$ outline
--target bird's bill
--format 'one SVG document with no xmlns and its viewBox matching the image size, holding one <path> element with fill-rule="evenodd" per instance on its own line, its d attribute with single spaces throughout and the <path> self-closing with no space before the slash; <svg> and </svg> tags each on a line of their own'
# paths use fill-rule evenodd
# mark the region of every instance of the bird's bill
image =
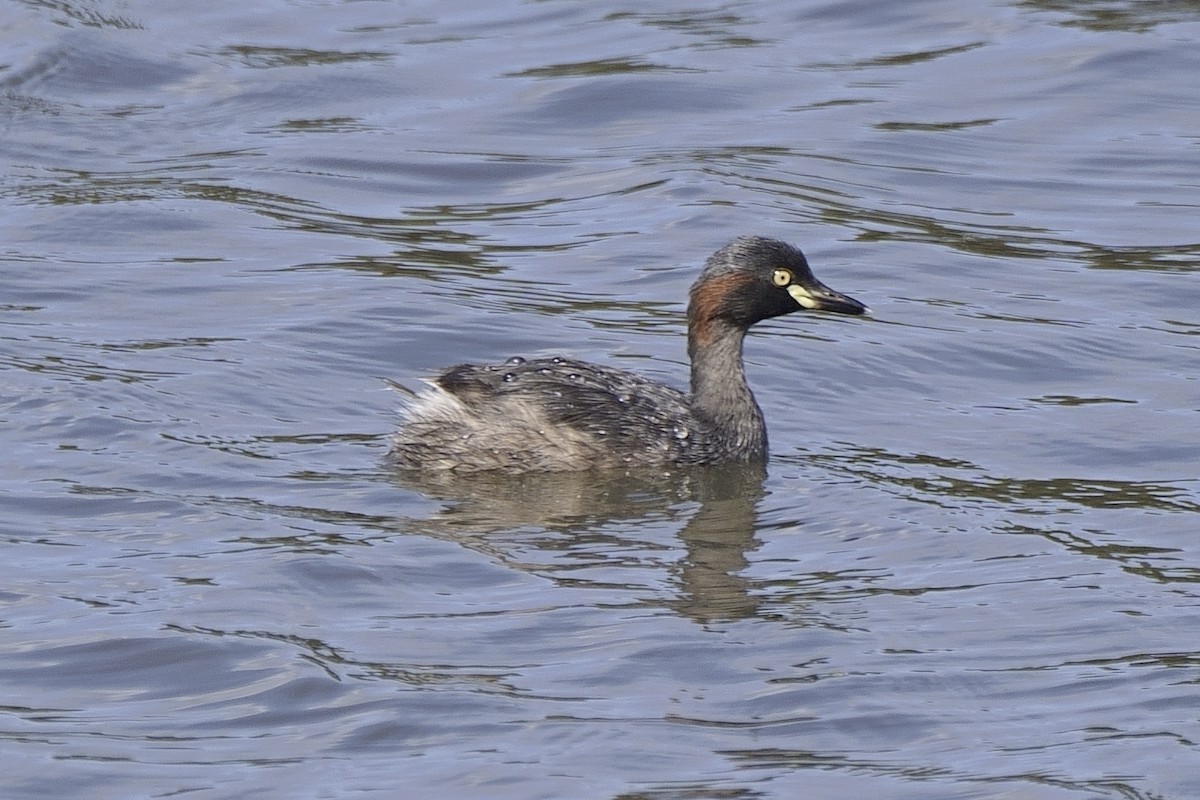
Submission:
<svg viewBox="0 0 1200 800">
<path fill-rule="evenodd" d="M 815 281 L 806 285 L 795 283 L 788 286 L 787 291 L 796 302 L 802 307 L 809 310 L 817 310 L 854 315 L 869 314 L 870 310 L 866 305 L 848 296 L 831 289 Z"/>
</svg>

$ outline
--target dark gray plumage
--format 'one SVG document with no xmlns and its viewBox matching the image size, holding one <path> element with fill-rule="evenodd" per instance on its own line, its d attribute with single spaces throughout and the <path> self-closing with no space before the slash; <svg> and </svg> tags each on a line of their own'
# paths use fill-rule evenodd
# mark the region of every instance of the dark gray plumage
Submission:
<svg viewBox="0 0 1200 800">
<path fill-rule="evenodd" d="M 432 390 L 417 397 L 405 410 L 405 420 L 392 438 L 392 462 L 401 469 L 531 472 L 641 466 L 765 461 L 768 441 L 762 414 L 746 382 L 742 358 L 742 340 L 749 327 L 759 321 L 806 308 L 861 315 L 866 306 L 824 286 L 812 275 L 802 252 L 784 243 L 760 237 L 741 237 L 710 257 L 690 293 L 688 340 L 692 366 L 690 395 L 632 372 L 565 358 L 513 359 L 499 365 L 458 365 L 432 379 Z"/>
</svg>

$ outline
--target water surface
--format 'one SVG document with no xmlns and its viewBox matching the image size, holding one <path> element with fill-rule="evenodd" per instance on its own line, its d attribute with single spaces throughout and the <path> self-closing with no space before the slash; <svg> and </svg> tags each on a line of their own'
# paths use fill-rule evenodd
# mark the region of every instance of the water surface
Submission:
<svg viewBox="0 0 1200 800">
<path fill-rule="evenodd" d="M 612 3 L 158 2 L 29 2 L 0 5 L 0 466 L 0 730 L 3 797 L 904 798 L 1169 799 L 1200 796 L 1200 482 L 1200 255 L 1196 107 L 1200 14 L 1191 2 L 745 2 L 630 6 Z M 746 345 L 751 380 L 769 423 L 773 456 L 767 477 L 717 471 L 446 482 L 393 475 L 383 459 L 397 401 L 384 379 L 413 383 L 441 364 L 559 353 L 615 364 L 685 385 L 683 298 L 705 256 L 740 233 L 775 235 L 804 246 L 819 278 L 873 306 L 872 320 L 796 314 L 761 326 Z"/>
</svg>

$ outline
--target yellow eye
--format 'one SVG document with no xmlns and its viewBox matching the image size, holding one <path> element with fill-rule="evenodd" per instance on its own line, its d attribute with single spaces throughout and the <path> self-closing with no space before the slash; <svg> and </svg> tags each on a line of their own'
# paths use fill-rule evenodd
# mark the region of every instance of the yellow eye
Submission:
<svg viewBox="0 0 1200 800">
<path fill-rule="evenodd" d="M 791 271 L 781 268 L 773 270 L 772 279 L 775 286 L 780 287 L 784 287 L 790 284 L 793 278 Z"/>
</svg>

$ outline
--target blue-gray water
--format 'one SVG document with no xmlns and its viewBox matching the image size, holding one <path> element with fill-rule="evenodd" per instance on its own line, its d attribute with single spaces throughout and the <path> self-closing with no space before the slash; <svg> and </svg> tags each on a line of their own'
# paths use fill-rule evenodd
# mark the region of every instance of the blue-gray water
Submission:
<svg viewBox="0 0 1200 800">
<path fill-rule="evenodd" d="M 1191 800 L 1200 792 L 1200 5 L 1186 1 L 638 2 L 7 1 L 0 4 L 0 786 L 2 798 L 459 798 Z M 774 235 L 804 246 L 819 278 L 873 306 L 872 320 L 798 314 L 761 326 L 747 343 L 750 377 L 769 423 L 774 458 L 765 482 L 710 473 L 438 483 L 400 480 L 383 461 L 396 404 L 385 378 L 411 383 L 442 364 L 558 352 L 624 366 L 684 385 L 683 296 L 705 256 L 741 232 Z"/>
</svg>

